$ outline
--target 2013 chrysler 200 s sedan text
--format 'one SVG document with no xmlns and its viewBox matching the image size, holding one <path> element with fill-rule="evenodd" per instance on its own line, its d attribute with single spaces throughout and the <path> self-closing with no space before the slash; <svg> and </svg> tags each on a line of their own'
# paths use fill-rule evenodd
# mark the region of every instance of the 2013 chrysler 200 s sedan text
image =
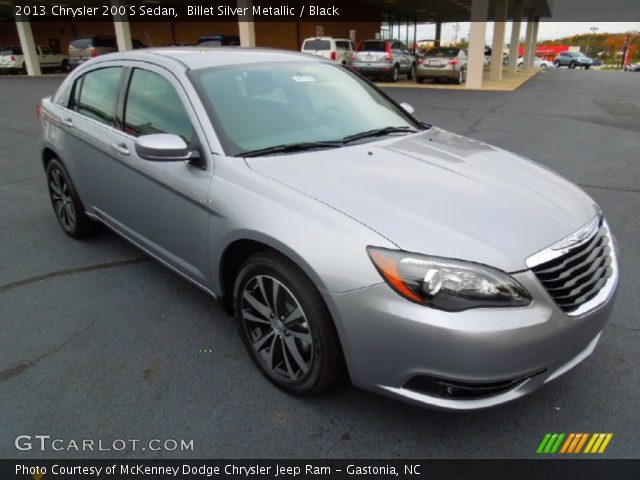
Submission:
<svg viewBox="0 0 640 480">
<path fill-rule="evenodd" d="M 327 388 L 346 371 L 355 385 L 422 404 L 449 409 L 475 409 L 499 404 L 526 394 L 578 364 L 594 350 L 612 306 L 618 279 L 615 242 L 597 205 L 576 186 L 535 163 L 489 145 L 453 134 L 414 119 L 409 105 L 399 105 L 355 73 L 317 57 L 271 50 L 182 49 L 147 50 L 101 56 L 73 71 L 53 97 L 44 99 L 38 110 L 42 131 L 42 156 L 54 211 L 64 231 L 72 237 L 85 236 L 98 220 L 208 292 L 223 299 L 234 313 L 243 341 L 256 366 L 276 385 L 292 393 L 313 393 Z"/>
</svg>

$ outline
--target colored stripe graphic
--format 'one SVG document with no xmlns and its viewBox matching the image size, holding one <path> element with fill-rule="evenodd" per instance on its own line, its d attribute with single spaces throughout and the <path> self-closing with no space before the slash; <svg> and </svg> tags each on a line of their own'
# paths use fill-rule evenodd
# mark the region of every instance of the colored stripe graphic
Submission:
<svg viewBox="0 0 640 480">
<path fill-rule="evenodd" d="M 556 453 L 562 442 L 565 437 L 565 433 L 547 433 L 539 445 L 536 453 L 551 454 Z"/>
<path fill-rule="evenodd" d="M 613 436 L 613 433 L 596 433 L 592 434 L 586 433 L 572 433 L 568 434 L 560 433 L 546 433 L 535 452 L 541 454 L 553 454 L 557 453 L 564 454 L 578 454 L 582 453 L 591 454 L 600 454 L 605 451 Z M 583 453 L 583 448 L 586 443 L 586 447 Z"/>
</svg>

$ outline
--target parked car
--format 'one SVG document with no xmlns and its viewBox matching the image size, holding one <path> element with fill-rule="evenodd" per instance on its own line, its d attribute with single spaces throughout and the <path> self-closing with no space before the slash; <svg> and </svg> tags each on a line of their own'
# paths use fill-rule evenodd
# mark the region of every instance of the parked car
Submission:
<svg viewBox="0 0 640 480">
<path fill-rule="evenodd" d="M 554 65 L 557 67 L 567 66 L 568 68 L 573 69 L 577 67 L 583 67 L 584 69 L 588 69 L 593 65 L 593 60 L 585 55 L 579 52 L 575 52 L 565 51 L 567 52 L 562 52 L 555 58 Z"/>
<path fill-rule="evenodd" d="M 304 40 L 301 51 L 305 53 L 316 55 L 338 62 L 345 66 L 350 66 L 353 61 L 353 56 L 356 49 L 355 45 L 351 40 L 347 39 L 327 37 L 317 37 L 313 38 L 308 38 Z"/>
<path fill-rule="evenodd" d="M 72 69 L 92 58 L 109 53 L 117 52 L 118 48 L 116 38 L 112 36 L 88 36 L 77 38 L 71 41 L 68 48 L 69 54 L 69 64 Z M 132 39 L 132 45 L 133 49 L 139 49 L 146 48 L 146 45 L 136 39 Z"/>
<path fill-rule="evenodd" d="M 240 40 L 239 36 L 233 35 L 222 35 L 217 34 L 211 35 L 201 36 L 198 40 L 197 45 L 200 46 L 214 47 L 217 46 L 240 46 Z"/>
<path fill-rule="evenodd" d="M 352 69 L 365 76 L 379 78 L 384 78 L 394 82 L 398 80 L 399 76 L 405 74 L 409 80 L 414 79 L 416 68 L 416 60 L 414 55 L 402 42 L 395 40 L 365 40 L 358 47 L 354 56 L 352 65 Z"/>
<path fill-rule="evenodd" d="M 461 85 L 466 80 L 467 60 L 467 56 L 464 50 L 453 47 L 436 47 L 427 51 L 422 55 L 417 57 L 417 65 L 415 77 L 417 82 L 420 83 L 427 79 L 447 79 Z"/>
<path fill-rule="evenodd" d="M 544 69 L 549 68 L 555 68 L 555 66 L 554 62 L 536 57 L 534 59 L 534 66 L 538 68 Z M 524 59 L 523 57 L 519 57 L 517 62 L 517 66 L 520 67 L 524 64 Z"/>
<path fill-rule="evenodd" d="M 0 72 L 13 73 L 22 72 L 27 73 L 26 64 L 21 46 L 9 46 L 0 48 Z M 40 46 L 36 46 L 36 52 L 41 70 L 59 70 L 65 72 L 69 71 L 69 60 L 67 56 L 57 53 L 53 53 L 49 47 Z"/>
<path fill-rule="evenodd" d="M 54 213 L 65 233 L 77 239 L 91 233 L 96 221 L 104 224 L 205 291 L 220 298 L 233 314 L 248 353 L 260 371 L 277 386 L 292 393 L 318 393 L 338 381 L 346 370 L 355 385 L 419 404 L 457 410 L 476 409 L 504 403 L 529 393 L 580 363 L 594 350 L 613 305 L 618 282 L 617 247 L 605 218 L 593 200 L 575 184 L 519 155 L 437 128 L 414 117 L 406 104 L 399 105 L 371 83 L 334 62 L 294 52 L 244 49 L 212 55 L 194 48 L 128 51 L 99 57 L 72 71 L 53 96 L 43 99 L 37 112 L 41 134 L 41 156 Z"/>
</svg>

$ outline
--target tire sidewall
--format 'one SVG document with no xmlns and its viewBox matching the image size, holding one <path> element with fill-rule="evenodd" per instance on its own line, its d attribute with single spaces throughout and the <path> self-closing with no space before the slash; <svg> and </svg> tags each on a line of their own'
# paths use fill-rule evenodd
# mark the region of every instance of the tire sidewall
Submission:
<svg viewBox="0 0 640 480">
<path fill-rule="evenodd" d="M 287 271 L 278 263 L 266 258 L 256 258 L 248 261 L 241 269 L 236 278 L 233 291 L 233 302 L 236 322 L 242 341 L 249 355 L 260 371 L 278 387 L 293 393 L 303 393 L 307 390 L 312 389 L 318 382 L 321 372 L 321 365 L 324 358 L 322 347 L 324 336 L 318 325 L 322 320 L 315 317 L 314 313 L 309 306 L 309 302 L 289 279 Z M 303 311 L 310 329 L 313 341 L 313 360 L 309 372 L 299 379 L 290 381 L 285 379 L 272 371 L 264 365 L 251 344 L 250 338 L 241 314 L 241 293 L 252 278 L 258 275 L 268 275 L 280 281 L 296 299 Z"/>
<path fill-rule="evenodd" d="M 77 236 L 80 232 L 79 225 L 81 212 L 84 212 L 84 207 L 80 201 L 74 186 L 68 173 L 60 161 L 56 159 L 52 159 L 48 164 L 46 170 L 47 186 L 52 207 L 57 220 L 60 225 L 66 233 L 72 236 Z M 68 187 L 73 204 L 75 213 L 75 220 L 73 229 L 69 229 L 63 225 L 57 215 L 55 203 L 51 194 L 51 190 L 50 183 L 53 170 L 59 171 Z"/>
</svg>

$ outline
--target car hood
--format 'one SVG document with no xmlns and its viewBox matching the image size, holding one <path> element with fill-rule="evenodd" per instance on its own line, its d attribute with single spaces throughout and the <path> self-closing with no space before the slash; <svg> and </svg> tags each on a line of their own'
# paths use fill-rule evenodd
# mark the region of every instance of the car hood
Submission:
<svg viewBox="0 0 640 480">
<path fill-rule="evenodd" d="M 492 146 L 432 127 L 427 132 L 337 149 L 289 155 L 246 158 L 246 162 L 253 170 L 316 199 L 368 226 L 404 250 L 483 263 L 511 272 L 527 269 L 526 258 L 576 231 L 597 214 L 597 206 L 582 190 L 553 172 L 531 161 Z"/>
</svg>

